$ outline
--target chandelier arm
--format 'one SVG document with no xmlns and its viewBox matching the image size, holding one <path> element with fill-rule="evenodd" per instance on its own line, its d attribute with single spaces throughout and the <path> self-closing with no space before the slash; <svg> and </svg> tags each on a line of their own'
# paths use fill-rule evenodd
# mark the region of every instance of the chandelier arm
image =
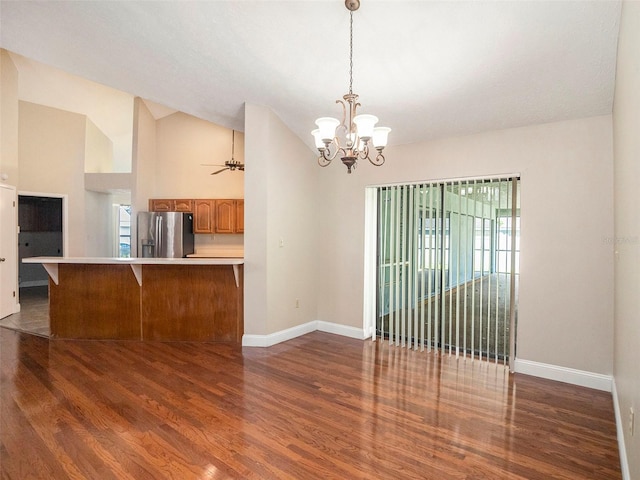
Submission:
<svg viewBox="0 0 640 480">
<path fill-rule="evenodd" d="M 331 160 L 326 160 L 322 154 L 320 155 L 319 155 L 317 160 L 319 165 L 319 166 L 324 167 L 328 166 L 331 162 Z"/>
<path fill-rule="evenodd" d="M 368 158 L 370 162 L 371 163 L 375 166 L 379 166 L 383 165 L 385 161 L 385 157 L 382 153 L 382 149 L 379 148 L 377 149 L 378 153 L 374 160 L 370 158 Z"/>
<path fill-rule="evenodd" d="M 325 160 L 329 162 L 336 158 L 338 152 L 337 148 L 332 155 L 331 153 L 330 155 L 330 150 L 329 148 L 325 148 L 327 149 L 323 150 L 321 155 L 323 158 Z"/>
<path fill-rule="evenodd" d="M 353 133 L 354 131 L 354 126 L 353 119 L 355 116 L 355 112 L 356 108 L 355 103 L 355 98 L 354 98 L 352 93 L 350 91 L 350 95 L 348 98 L 349 107 L 348 118 L 348 133 Z"/>
<path fill-rule="evenodd" d="M 371 161 L 369 154 L 370 153 L 368 144 L 365 144 L 363 148 L 358 153 L 357 151 L 357 155 L 361 160 L 367 159 Z M 356 138 L 356 142 L 359 142 L 359 138 Z"/>
<path fill-rule="evenodd" d="M 344 127 L 345 131 L 345 133 L 349 133 L 349 129 L 346 124 L 347 114 L 346 105 L 344 101 L 339 99 L 335 102 L 341 104 L 343 112 L 341 125 L 338 127 Z"/>
<path fill-rule="evenodd" d="M 351 134 L 355 134 L 357 131 L 354 124 L 353 120 L 356 116 L 356 112 L 357 104 L 354 97 L 351 97 L 349 101 L 349 117 L 348 132 Z M 355 137 L 353 140 L 354 140 L 355 143 Z M 354 144 L 357 145 L 357 143 Z"/>
<path fill-rule="evenodd" d="M 318 157 L 318 164 L 323 167 L 327 166 L 339 155 L 344 157 L 347 153 L 345 149 L 339 145 L 337 138 L 334 138 L 334 141 L 329 145 L 334 145 L 336 148 L 332 155 L 330 151 L 328 147 L 320 151 L 320 155 Z"/>
<path fill-rule="evenodd" d="M 336 150 L 332 156 L 331 155 L 331 160 L 335 159 L 338 155 L 342 156 L 346 155 L 346 151 L 338 142 L 336 138 L 335 142 L 336 146 Z"/>
</svg>

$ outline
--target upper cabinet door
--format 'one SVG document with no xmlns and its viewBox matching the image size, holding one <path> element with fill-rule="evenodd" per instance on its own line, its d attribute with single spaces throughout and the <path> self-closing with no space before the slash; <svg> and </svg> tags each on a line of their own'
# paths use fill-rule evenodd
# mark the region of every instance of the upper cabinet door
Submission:
<svg viewBox="0 0 640 480">
<path fill-rule="evenodd" d="M 179 212 L 194 212 L 194 200 L 190 199 L 177 199 L 173 201 L 175 202 L 174 206 L 174 211 Z"/>
<path fill-rule="evenodd" d="M 244 233 L 244 200 L 236 200 L 236 230 L 235 228 L 236 233 Z"/>
<path fill-rule="evenodd" d="M 222 199 L 224 200 L 216 200 L 215 203 L 216 208 L 215 211 L 215 233 L 235 233 L 235 200 Z"/>
<path fill-rule="evenodd" d="M 149 199 L 149 211 L 158 212 L 194 212 L 194 200 L 190 199 Z"/>
<path fill-rule="evenodd" d="M 215 200 L 199 199 L 194 201 L 194 220 L 193 229 L 194 233 L 214 233 L 215 211 Z"/>
<path fill-rule="evenodd" d="M 165 212 L 174 211 L 174 207 L 175 203 L 174 200 L 168 199 L 149 199 L 149 211 L 156 212 Z"/>
</svg>

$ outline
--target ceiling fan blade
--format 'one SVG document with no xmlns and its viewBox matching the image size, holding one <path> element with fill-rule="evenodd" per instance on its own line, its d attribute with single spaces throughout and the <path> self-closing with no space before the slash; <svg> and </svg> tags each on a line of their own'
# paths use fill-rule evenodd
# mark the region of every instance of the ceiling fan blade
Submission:
<svg viewBox="0 0 640 480">
<path fill-rule="evenodd" d="M 215 172 L 211 173 L 211 175 L 215 175 L 220 173 L 224 171 L 230 169 L 227 167 L 222 169 L 221 169 Z"/>
<path fill-rule="evenodd" d="M 227 165 L 223 164 L 199 164 L 202 166 L 210 166 L 223 167 Z"/>
</svg>

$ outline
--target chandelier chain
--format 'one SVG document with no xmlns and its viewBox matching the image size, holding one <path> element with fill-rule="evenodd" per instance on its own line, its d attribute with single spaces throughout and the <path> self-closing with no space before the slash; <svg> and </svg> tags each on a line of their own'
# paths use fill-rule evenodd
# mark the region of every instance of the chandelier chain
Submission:
<svg viewBox="0 0 640 480">
<path fill-rule="evenodd" d="M 349 94 L 353 93 L 352 89 L 353 79 L 353 11 L 350 11 L 350 75 Z"/>
</svg>

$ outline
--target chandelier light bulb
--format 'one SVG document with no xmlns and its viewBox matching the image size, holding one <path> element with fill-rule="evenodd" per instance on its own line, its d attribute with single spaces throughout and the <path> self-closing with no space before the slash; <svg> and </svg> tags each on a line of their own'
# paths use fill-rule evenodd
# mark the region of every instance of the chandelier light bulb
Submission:
<svg viewBox="0 0 640 480">
<path fill-rule="evenodd" d="M 388 135 L 391 129 L 387 127 L 377 127 L 373 129 L 373 143 L 374 147 L 380 149 L 384 148 L 387 144 L 388 139 Z"/>
<path fill-rule="evenodd" d="M 320 135 L 320 129 L 316 129 L 311 132 L 313 136 L 315 141 L 315 145 L 318 150 L 322 150 L 326 147 Z"/>
<path fill-rule="evenodd" d="M 376 116 L 368 114 L 361 114 L 354 117 L 353 121 L 357 128 L 357 133 L 361 140 L 366 143 L 372 138 L 375 124 L 378 122 L 378 118 Z"/>
<path fill-rule="evenodd" d="M 329 143 L 334 140 L 336 128 L 340 125 L 340 121 L 334 118 L 330 117 L 320 117 L 315 122 L 318 127 L 320 137 L 325 144 Z"/>
</svg>

